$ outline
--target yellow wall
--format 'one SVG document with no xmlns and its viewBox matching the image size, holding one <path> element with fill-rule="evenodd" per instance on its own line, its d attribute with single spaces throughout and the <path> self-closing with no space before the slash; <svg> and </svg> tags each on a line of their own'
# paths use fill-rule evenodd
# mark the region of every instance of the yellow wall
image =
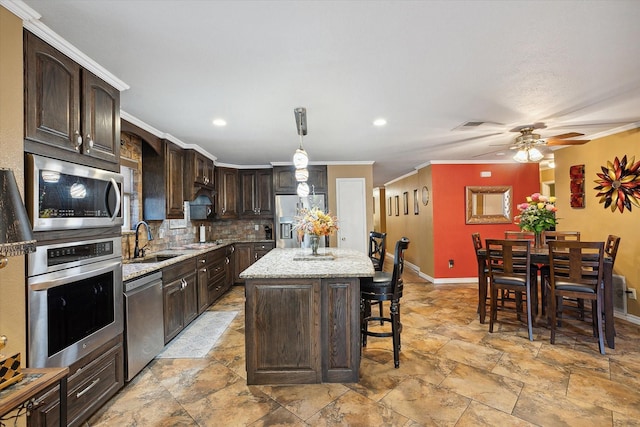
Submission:
<svg viewBox="0 0 640 427">
<path fill-rule="evenodd" d="M 13 169 L 19 188 L 23 192 L 23 62 L 22 39 L 22 21 L 0 5 L 0 167 Z M 26 358 L 26 324 L 25 269 L 24 257 L 11 257 L 7 267 L 0 271 L 0 333 L 8 337 L 7 348 L 1 352 L 8 354 L 21 351 L 23 366 Z"/>
<path fill-rule="evenodd" d="M 365 193 L 367 226 L 367 230 L 373 230 L 373 200 L 371 196 L 373 193 L 373 165 L 327 165 L 328 186 L 328 208 L 335 216 L 337 207 L 336 196 L 336 178 L 365 178 Z M 337 246 L 337 238 L 335 234 L 330 237 L 330 246 Z"/>
<path fill-rule="evenodd" d="M 557 204 L 562 213 L 557 230 L 577 230 L 581 232 L 581 240 L 604 241 L 610 233 L 619 236 L 621 240 L 613 273 L 625 276 L 628 287 L 640 290 L 640 208 L 633 206 L 633 211 L 624 210 L 621 214 L 617 209 L 614 213 L 609 209 L 604 209 L 595 196 L 597 191 L 593 189 L 597 184 L 593 182 L 599 178 L 595 175 L 601 171 L 601 166 L 606 166 L 607 162 L 627 155 L 628 160 L 635 156 L 636 161 L 640 160 L 640 130 L 636 129 L 595 140 L 581 146 L 568 147 L 555 152 L 555 177 Z M 585 164 L 585 209 L 570 208 L 569 167 L 578 164 Z M 640 305 L 638 301 L 628 300 L 628 312 L 636 316 L 640 316 Z"/>
<path fill-rule="evenodd" d="M 373 218 L 373 230 L 382 233 L 386 232 L 386 219 L 385 196 L 385 188 L 377 187 L 373 191 L 373 205 L 374 209 Z"/>
<path fill-rule="evenodd" d="M 433 226 L 433 205 L 431 201 L 426 206 L 421 203 L 421 190 L 424 185 L 431 190 L 431 166 L 427 166 L 410 175 L 401 178 L 385 186 L 385 194 L 387 207 L 391 197 L 392 215 L 387 215 L 387 252 L 392 256 L 397 241 L 402 237 L 406 237 L 411 241 L 405 255 L 406 261 L 416 266 L 420 272 L 432 277 L 434 276 L 434 264 L 433 251 L 434 243 L 432 230 Z M 404 214 L 404 192 L 408 192 L 408 215 Z M 417 190 L 418 204 L 418 214 L 414 214 L 414 190 Z M 399 215 L 396 215 L 395 204 L 396 195 L 399 201 Z"/>
</svg>

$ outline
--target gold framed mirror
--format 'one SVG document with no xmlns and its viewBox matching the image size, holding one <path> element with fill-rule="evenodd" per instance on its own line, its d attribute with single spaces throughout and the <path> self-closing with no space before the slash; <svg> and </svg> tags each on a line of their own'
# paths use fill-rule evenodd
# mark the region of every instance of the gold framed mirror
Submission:
<svg viewBox="0 0 640 427">
<path fill-rule="evenodd" d="M 466 224 L 489 224 L 512 223 L 511 209 L 512 191 L 512 186 L 466 186 Z"/>
</svg>

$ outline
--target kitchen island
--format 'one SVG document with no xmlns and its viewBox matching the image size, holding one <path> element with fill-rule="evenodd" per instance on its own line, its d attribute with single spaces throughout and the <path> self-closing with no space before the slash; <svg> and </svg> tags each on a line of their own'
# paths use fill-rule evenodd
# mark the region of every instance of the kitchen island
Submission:
<svg viewBox="0 0 640 427">
<path fill-rule="evenodd" d="M 247 384 L 303 384 L 327 382 L 358 382 L 360 358 L 360 278 L 374 276 L 373 265 L 366 254 L 352 250 L 333 248 L 321 249 L 319 256 L 312 256 L 309 249 L 286 249 L 276 248 L 239 275 L 246 280 L 245 343 L 247 375 Z"/>
</svg>

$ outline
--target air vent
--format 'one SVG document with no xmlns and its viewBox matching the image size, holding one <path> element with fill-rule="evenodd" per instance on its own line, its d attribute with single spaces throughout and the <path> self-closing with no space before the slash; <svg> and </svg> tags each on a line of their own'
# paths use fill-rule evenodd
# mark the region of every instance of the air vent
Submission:
<svg viewBox="0 0 640 427">
<path fill-rule="evenodd" d="M 501 126 L 501 124 L 495 122 L 487 121 L 467 121 L 469 122 L 465 122 L 451 130 L 471 130 L 486 126 L 493 126 L 491 127 Z"/>
</svg>

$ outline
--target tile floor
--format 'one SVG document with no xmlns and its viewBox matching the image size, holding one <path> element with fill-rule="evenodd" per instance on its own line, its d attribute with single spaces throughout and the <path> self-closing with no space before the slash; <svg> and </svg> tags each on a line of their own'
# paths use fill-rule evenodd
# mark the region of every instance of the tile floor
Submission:
<svg viewBox="0 0 640 427">
<path fill-rule="evenodd" d="M 534 328 L 535 342 L 527 339 L 526 325 L 518 322 L 513 313 L 500 312 L 494 334 L 488 333 L 488 325 L 481 325 L 476 314 L 477 286 L 467 284 L 434 286 L 407 269 L 402 307 L 403 332 L 400 369 L 394 369 L 390 339 L 370 337 L 361 361 L 361 381 L 356 384 L 328 384 L 293 386 L 247 386 L 244 356 L 243 287 L 236 286 L 211 309 L 241 311 L 206 359 L 159 359 L 154 361 L 88 421 L 87 426 L 333 426 L 526 426 L 640 426 L 640 327 L 617 319 L 616 349 L 600 355 L 589 323 L 567 319 L 559 330 L 555 346 L 549 344 L 549 331 L 541 326 Z"/>
</svg>

